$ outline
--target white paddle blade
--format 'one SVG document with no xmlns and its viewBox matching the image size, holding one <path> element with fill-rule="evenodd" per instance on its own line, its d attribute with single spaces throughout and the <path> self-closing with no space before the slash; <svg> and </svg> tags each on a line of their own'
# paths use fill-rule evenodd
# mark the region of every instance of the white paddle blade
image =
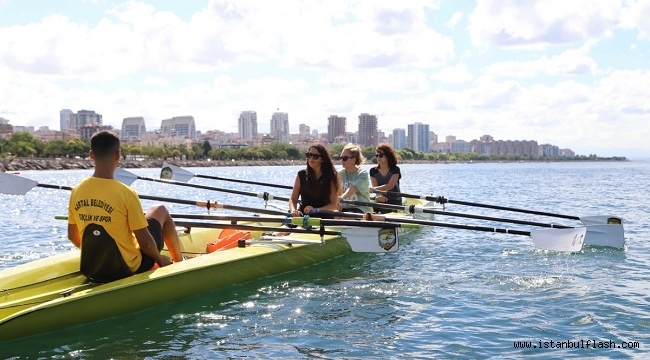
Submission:
<svg viewBox="0 0 650 360">
<path fill-rule="evenodd" d="M 360 227 L 350 227 L 343 230 L 342 234 L 346 239 L 354 252 L 366 252 L 381 253 L 394 252 L 398 251 L 399 245 L 397 232 L 397 228 L 382 228 Z"/>
<path fill-rule="evenodd" d="M 588 225 L 585 241 L 585 245 L 621 248 L 625 247 L 624 229 L 622 224 L 618 225 L 612 224 L 600 224 L 596 225 Z"/>
<path fill-rule="evenodd" d="M 39 184 L 35 181 L 15 175 L 9 174 L 4 172 L 0 172 L 0 193 L 15 195 L 24 195 L 30 190 Z"/>
<path fill-rule="evenodd" d="M 114 178 L 119 181 L 125 184 L 130 186 L 134 181 L 138 179 L 138 176 L 128 171 L 121 168 L 117 168 L 114 172 Z"/>
<path fill-rule="evenodd" d="M 531 235 L 535 248 L 561 252 L 578 252 L 582 250 L 587 230 L 587 227 L 575 227 L 577 228 L 557 229 L 541 229 L 531 231 Z"/>
<path fill-rule="evenodd" d="M 160 176 L 161 179 L 172 180 L 178 181 L 187 182 L 195 176 L 194 174 L 180 167 L 167 163 L 163 163 Z"/>
</svg>

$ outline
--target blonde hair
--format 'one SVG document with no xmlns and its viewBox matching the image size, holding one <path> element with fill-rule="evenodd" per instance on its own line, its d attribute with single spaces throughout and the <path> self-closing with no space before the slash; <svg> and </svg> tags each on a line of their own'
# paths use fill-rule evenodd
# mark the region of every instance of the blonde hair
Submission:
<svg viewBox="0 0 650 360">
<path fill-rule="evenodd" d="M 348 144 L 344 146 L 343 150 L 348 150 L 355 159 L 355 165 L 360 165 L 364 164 L 366 160 L 362 153 L 360 146 L 356 144 L 348 143 Z"/>
</svg>

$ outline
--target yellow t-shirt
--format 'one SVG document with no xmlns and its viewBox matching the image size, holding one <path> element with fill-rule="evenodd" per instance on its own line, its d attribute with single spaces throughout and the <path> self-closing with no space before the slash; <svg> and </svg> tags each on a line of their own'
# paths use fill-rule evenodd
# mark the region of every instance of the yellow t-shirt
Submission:
<svg viewBox="0 0 650 360">
<path fill-rule="evenodd" d="M 126 264 L 133 271 L 137 270 L 140 265 L 142 258 L 139 245 L 132 231 L 147 227 L 148 223 L 143 213 L 142 206 L 136 192 L 128 186 L 114 179 L 105 179 L 94 177 L 87 177 L 72 190 L 69 202 L 68 223 L 77 225 L 79 231 L 82 236 L 87 225 L 94 223 L 103 226 L 115 241 Z M 80 244 L 83 248 L 83 238 Z"/>
</svg>

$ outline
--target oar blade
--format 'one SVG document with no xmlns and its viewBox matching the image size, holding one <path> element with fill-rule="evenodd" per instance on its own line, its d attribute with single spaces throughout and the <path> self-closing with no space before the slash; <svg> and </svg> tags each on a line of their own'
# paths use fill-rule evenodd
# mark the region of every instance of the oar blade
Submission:
<svg viewBox="0 0 650 360">
<path fill-rule="evenodd" d="M 39 184 L 36 181 L 15 175 L 9 174 L 4 172 L 0 172 L 0 193 L 15 195 L 24 195 L 33 188 Z"/>
<path fill-rule="evenodd" d="M 163 163 L 160 176 L 161 179 L 172 180 L 178 181 L 187 182 L 192 179 L 196 175 L 180 167 L 167 163 Z"/>
<path fill-rule="evenodd" d="M 575 227 L 577 228 L 555 229 L 543 229 L 531 231 L 531 236 L 535 248 L 546 250 L 562 252 L 577 252 L 581 251 L 585 240 L 587 229 L 586 227 Z"/>
<path fill-rule="evenodd" d="M 625 247 L 624 229 L 622 224 L 618 225 L 614 224 L 601 224 L 597 225 L 588 225 L 585 241 L 585 245 L 595 246 L 599 246 L 621 248 Z"/>
<path fill-rule="evenodd" d="M 352 251 L 357 252 L 385 253 L 398 251 L 399 245 L 397 232 L 397 228 L 379 228 L 357 227 L 351 227 L 343 229 L 342 234 L 351 246 Z"/>
<path fill-rule="evenodd" d="M 138 176 L 124 169 L 120 168 L 116 168 L 114 172 L 114 178 L 119 181 L 125 184 L 130 186 L 132 183 L 138 179 Z"/>
</svg>

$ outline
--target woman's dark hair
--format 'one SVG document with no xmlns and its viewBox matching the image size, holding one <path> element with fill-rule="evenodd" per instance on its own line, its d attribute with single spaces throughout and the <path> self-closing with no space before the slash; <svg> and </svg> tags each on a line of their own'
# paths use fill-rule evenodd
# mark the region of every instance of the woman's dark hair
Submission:
<svg viewBox="0 0 650 360">
<path fill-rule="evenodd" d="M 313 197 L 320 193 L 320 188 L 322 185 L 334 183 L 337 194 L 339 189 L 338 173 L 335 169 L 330 155 L 326 148 L 320 144 L 314 144 L 309 147 L 309 152 L 312 149 L 316 149 L 321 156 L 322 161 L 321 166 L 321 182 L 317 179 L 313 169 L 307 164 L 307 177 L 308 191 Z M 324 191 L 328 199 L 330 196 L 331 186 L 325 186 Z"/>
<path fill-rule="evenodd" d="M 397 157 L 392 147 L 386 143 L 381 143 L 376 147 L 376 151 L 381 151 L 387 158 L 388 166 L 389 168 L 397 165 Z"/>
</svg>

